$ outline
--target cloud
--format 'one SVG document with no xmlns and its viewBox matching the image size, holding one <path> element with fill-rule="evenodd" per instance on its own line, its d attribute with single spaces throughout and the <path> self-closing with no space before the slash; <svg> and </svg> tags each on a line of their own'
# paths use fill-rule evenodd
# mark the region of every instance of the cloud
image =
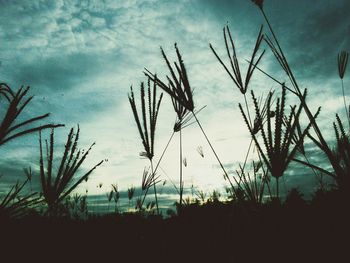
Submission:
<svg viewBox="0 0 350 263">
<path fill-rule="evenodd" d="M 217 151 L 225 164 L 233 166 L 243 160 L 249 143 L 249 136 L 237 106 L 238 102 L 243 102 L 243 98 L 210 50 L 208 44 L 212 43 L 222 58 L 226 58 L 222 29 L 225 24 L 229 23 L 243 70 L 247 65 L 243 59 L 250 57 L 260 25 L 263 21 L 258 9 L 249 1 L 233 0 L 161 1 L 157 0 L 147 1 L 138 0 L 128 1 L 86 1 L 63 0 L 59 1 L 1 1 L 2 13 L 0 20 L 0 78 L 15 88 L 22 84 L 31 85 L 31 93 L 36 96 L 24 116 L 31 116 L 51 111 L 50 122 L 65 123 L 67 127 L 56 131 L 57 145 L 63 145 L 70 127 L 79 123 L 82 130 L 81 145 L 86 146 L 96 140 L 96 146 L 89 157 L 89 162 L 94 163 L 102 159 L 108 159 L 107 163 L 97 169 L 83 188 L 91 188 L 91 194 L 95 194 L 97 184 L 102 181 L 106 185 L 117 182 L 124 188 L 131 184 L 138 185 L 143 168 L 150 164 L 139 157 L 142 147 L 127 99 L 127 94 L 131 85 L 137 90 L 141 81 L 145 80 L 142 72 L 145 67 L 165 78 L 166 66 L 160 54 L 159 46 L 163 47 L 170 60 L 175 62 L 176 56 L 173 44 L 177 42 L 186 64 L 191 85 L 194 89 L 195 104 L 197 108 L 207 105 L 199 117 Z M 315 109 L 321 103 L 325 112 L 320 123 L 332 137 L 333 130 L 326 128 L 331 126 L 334 114 L 340 107 L 337 101 L 340 90 L 331 87 L 337 85 L 336 56 L 339 49 L 349 49 L 349 23 L 346 19 L 349 1 L 341 0 L 331 2 L 321 1 L 317 4 L 306 1 L 282 1 L 266 1 L 266 10 L 269 15 L 293 68 L 304 87 L 310 87 L 310 102 Z M 203 189 L 214 189 L 225 184 L 217 163 L 198 128 L 194 125 L 184 130 L 185 154 L 189 164 L 185 175 L 186 185 L 194 184 Z M 3 159 L 0 168 L 17 178 L 17 167 L 27 166 L 37 162 L 37 136 L 33 135 L 13 142 L 0 151 L 18 157 L 20 164 L 16 166 L 9 160 Z M 175 118 L 169 98 L 165 96 L 160 113 L 156 136 L 156 159 L 158 158 L 171 133 Z M 162 176 L 176 181 L 178 176 L 178 142 L 175 138 L 164 160 Z M 278 86 L 256 71 L 251 87 L 258 95 Z M 265 56 L 261 64 L 262 68 L 282 79 L 286 78 L 270 54 Z M 200 144 L 206 152 L 205 159 L 201 158 L 195 150 Z"/>
<path fill-rule="evenodd" d="M 312 2 L 304 2 L 294 1 L 295 5 L 287 7 L 279 11 L 281 7 L 277 5 L 278 11 L 269 13 L 269 17 L 272 24 L 276 25 L 275 30 L 292 68 L 295 72 L 297 77 L 303 80 L 308 79 L 326 81 L 338 76 L 337 69 L 337 54 L 341 49 L 350 50 L 350 42 L 347 36 L 350 29 L 350 22 L 347 18 L 350 5 L 348 1 L 341 0 L 330 3 L 326 1 L 322 1 L 316 5 Z M 272 67 L 271 69 L 272 73 L 276 67 Z M 287 3 L 292 3 L 292 0 Z"/>
</svg>

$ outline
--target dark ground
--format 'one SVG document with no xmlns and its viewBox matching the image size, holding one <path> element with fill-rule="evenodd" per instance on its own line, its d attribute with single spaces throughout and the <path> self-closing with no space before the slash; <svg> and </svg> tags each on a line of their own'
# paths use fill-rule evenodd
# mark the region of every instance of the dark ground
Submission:
<svg viewBox="0 0 350 263">
<path fill-rule="evenodd" d="M 103 262 L 109 260 L 116 262 L 325 262 L 350 262 L 350 236 L 349 225 L 350 221 L 348 201 L 335 192 L 315 199 L 307 204 L 303 201 L 297 200 L 281 205 L 277 203 L 270 203 L 257 207 L 246 202 L 232 203 L 211 202 L 201 206 L 193 204 L 182 209 L 179 215 L 164 219 L 159 216 L 142 216 L 135 214 L 122 214 L 94 217 L 84 221 L 60 218 L 49 218 L 34 216 L 16 220 L 1 219 L 1 244 L 0 248 L 3 258 L 11 256 L 12 260 L 3 262 L 14 262 L 22 256 L 31 262 L 37 260 L 71 262 L 76 258 L 78 262 L 91 261 Z"/>
</svg>

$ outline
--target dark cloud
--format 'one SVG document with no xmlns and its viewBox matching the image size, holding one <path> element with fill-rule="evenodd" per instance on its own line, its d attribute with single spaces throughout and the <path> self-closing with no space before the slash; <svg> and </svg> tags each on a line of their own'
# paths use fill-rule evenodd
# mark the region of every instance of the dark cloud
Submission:
<svg viewBox="0 0 350 263">
<path fill-rule="evenodd" d="M 349 37 L 350 29 L 350 2 L 345 0 L 331 1 L 317 1 L 317 5 L 314 1 L 289 1 L 267 0 L 264 3 L 264 9 L 272 25 L 284 51 L 292 67 L 299 78 L 326 78 L 337 76 L 336 56 L 341 49 L 350 50 L 350 41 Z M 254 38 L 256 29 L 259 27 L 260 23 L 265 23 L 259 9 L 250 1 L 235 0 L 231 1 L 227 0 L 222 0 L 216 1 L 210 0 L 207 0 L 196 3 L 214 19 L 224 25 L 227 21 L 233 30 L 238 33 L 234 36 L 238 41 L 247 37 Z M 280 71 L 278 63 L 269 64 L 269 72 Z M 267 25 L 265 25 L 265 32 L 270 35 Z"/>
<path fill-rule="evenodd" d="M 207 112 L 200 117 L 207 121 L 213 108 L 232 112 L 232 104 L 239 100 L 237 95 L 232 103 L 232 82 L 224 82 L 219 73 L 222 69 L 208 47 L 208 42 L 212 42 L 220 54 L 225 54 L 222 28 L 228 21 L 242 59 L 250 54 L 259 27 L 263 20 L 258 8 L 249 0 L 139 1 L 0 1 L 3 12 L 0 18 L 0 37 L 2 41 L 0 48 L 0 78 L 15 87 L 24 84 L 32 85 L 31 94 L 37 95 L 23 117 L 52 112 L 52 120 L 71 126 L 80 123 L 91 126 L 89 131 L 82 131 L 90 138 L 99 138 L 104 146 L 100 153 L 113 152 L 116 160 L 107 176 L 120 174 L 117 169 L 133 174 L 133 169 L 129 163 L 132 155 L 117 138 L 122 135 L 129 136 L 136 133 L 126 95 L 131 84 L 137 86 L 142 78 L 142 70 L 145 65 L 158 72 L 165 68 L 159 50 L 159 45 L 163 46 L 168 54 L 174 55 L 173 43 L 178 41 L 192 82 L 195 87 L 195 103 L 208 105 Z M 349 18 L 350 2 L 346 0 L 296 1 L 264 0 L 264 6 L 288 59 L 298 78 L 302 81 L 314 80 L 327 84 L 329 79 L 337 76 L 336 55 L 340 49 L 350 49 L 350 22 Z M 18 154 L 20 160 L 2 160 L 0 167 L 5 176 L 0 181 L 8 186 L 21 177 L 22 167 L 26 167 L 38 159 Z M 292 174 L 286 176 L 287 184 L 299 186 L 304 190 L 314 184 L 308 170 L 291 164 Z M 24 143 L 28 147 L 37 150 L 37 137 L 29 135 L 26 139 L 11 144 L 19 153 L 29 150 L 20 148 Z M 262 62 L 263 67 L 274 74 L 281 75 L 281 70 L 268 51 Z M 211 127 L 225 129 L 220 125 L 227 125 L 227 120 L 218 123 L 219 116 L 214 116 Z M 217 141 L 229 138 L 231 131 L 226 130 Z M 173 188 L 164 188 L 164 193 L 170 195 L 176 194 Z M 66 133 L 60 131 L 61 136 L 57 141 L 64 142 Z M 136 136 L 129 142 L 139 146 L 139 140 Z M 237 165 L 237 160 L 227 165 L 233 170 Z M 315 158 L 316 162 L 324 162 L 324 159 Z M 112 147 L 119 150 L 111 151 Z M 158 131 L 162 129 L 160 123 Z M 90 124 L 94 120 L 96 124 Z"/>
<path fill-rule="evenodd" d="M 79 53 L 62 56 L 57 56 L 22 64 L 6 66 L 3 71 L 3 75 L 12 77 L 6 80 L 14 90 L 23 85 L 30 85 L 30 95 L 36 96 L 23 114 L 23 117 L 28 117 L 49 112 L 53 114 L 53 121 L 69 124 L 76 124 L 94 116 L 109 107 L 119 100 L 120 95 L 117 90 L 112 93 L 113 85 L 110 75 L 107 74 L 105 79 L 104 71 L 109 72 L 111 67 L 113 67 L 113 63 L 106 63 L 106 57 L 96 54 L 87 54 Z M 114 57 L 118 61 L 118 56 L 109 53 L 108 57 L 110 62 Z"/>
<path fill-rule="evenodd" d="M 320 1 L 316 4 L 312 1 L 293 1 L 281 2 L 270 9 L 266 7 L 266 12 L 289 62 L 297 77 L 300 81 L 311 80 L 328 80 L 337 76 L 337 63 L 336 56 L 341 49 L 350 50 L 350 42 L 348 37 L 350 28 L 350 20 L 348 19 L 350 11 L 350 2 L 341 0 L 339 1 Z M 276 72 L 281 71 L 277 62 L 269 63 L 269 72 Z M 266 26 L 265 31 L 271 36 Z"/>
<path fill-rule="evenodd" d="M 14 159 L 10 160 L 2 161 L 0 163 L 0 196 L 8 192 L 8 190 L 12 187 L 18 182 L 24 182 L 27 178 L 25 174 L 23 169 L 27 168 L 30 166 L 30 162 L 27 161 L 29 160 L 21 159 Z M 39 189 L 38 178 L 33 178 L 32 183 L 32 189 L 36 191 Z M 30 189 L 27 188 L 31 185 L 28 182 L 27 186 L 29 186 L 25 189 L 25 191 Z"/>
<path fill-rule="evenodd" d="M 290 55 L 290 60 L 296 71 L 300 77 L 328 79 L 333 77 L 337 77 L 337 54 L 341 49 L 350 50 L 350 42 L 349 38 L 350 28 L 350 1 L 341 1 L 329 2 L 325 1 L 314 9 L 302 15 L 302 19 L 298 19 L 297 26 L 291 34 L 284 34 L 283 38 L 285 39 L 287 49 Z"/>
<path fill-rule="evenodd" d="M 103 63 L 100 54 L 93 54 L 75 53 L 62 56 L 58 56 L 43 58 L 38 57 L 38 60 L 34 60 L 27 63 L 5 64 L 3 71 L 6 75 L 7 67 L 8 65 L 8 70 L 13 70 L 13 81 L 16 86 L 23 85 L 30 85 L 34 87 L 40 88 L 53 93 L 67 90 L 72 88 L 88 79 L 92 79 L 100 74 L 103 69 Z"/>
</svg>

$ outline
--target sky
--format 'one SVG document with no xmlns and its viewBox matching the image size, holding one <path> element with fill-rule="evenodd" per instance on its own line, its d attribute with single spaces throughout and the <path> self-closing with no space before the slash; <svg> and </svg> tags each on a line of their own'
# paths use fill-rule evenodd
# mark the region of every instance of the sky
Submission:
<svg viewBox="0 0 350 263">
<path fill-rule="evenodd" d="M 87 182 L 80 185 L 78 192 L 88 191 L 90 195 L 103 194 L 111 190 L 111 183 L 117 183 L 122 192 L 132 185 L 140 187 L 143 169 L 150 164 L 138 155 L 143 150 L 127 97 L 131 84 L 137 94 L 141 81 L 147 81 L 142 72 L 146 68 L 164 78 L 167 73 L 166 65 L 160 54 L 160 45 L 171 60 L 175 60 L 174 43 L 177 43 L 183 57 L 194 93 L 195 108 L 206 107 L 198 116 L 220 158 L 231 175 L 244 159 L 250 140 L 249 134 L 238 108 L 238 103 L 243 102 L 243 98 L 208 47 L 210 42 L 222 57 L 226 59 L 222 30 L 225 25 L 229 24 L 243 69 L 247 66 L 245 60 L 249 58 L 260 26 L 264 21 L 257 7 L 250 0 L 131 0 L 127 1 L 111 0 L 80 1 L 75 0 L 39 1 L 11 1 L 1 0 L 0 35 L 0 81 L 9 84 L 14 90 L 22 85 L 31 87 L 30 94 L 35 96 L 24 115 L 28 117 L 48 112 L 52 113 L 46 122 L 63 123 L 66 127 L 55 130 L 57 158 L 63 150 L 70 127 L 81 127 L 80 147 L 87 149 L 92 142 L 96 144 L 83 166 L 82 173 L 101 160 L 105 160 L 104 164 L 96 170 Z M 321 0 L 317 1 L 285 0 L 265 0 L 263 9 L 267 13 L 301 87 L 309 89 L 308 101 L 313 109 L 322 106 L 319 123 L 327 137 L 332 140 L 332 124 L 338 111 L 344 117 L 340 82 L 337 71 L 337 54 L 342 50 L 350 50 L 350 2 L 346 0 Z M 188 166 L 184 168 L 185 190 L 191 194 L 191 186 L 206 191 L 217 189 L 222 191 L 227 184 L 217 163 L 198 127 L 194 124 L 183 131 L 184 155 Z M 4 191 L 18 179 L 24 179 L 22 169 L 30 166 L 34 171 L 38 171 L 39 150 L 37 133 L 4 144 L 0 149 L 0 192 Z M 166 183 L 161 191 L 164 202 L 177 198 L 172 184 L 178 185 L 178 137 L 175 136 L 160 165 L 159 174 Z M 159 157 L 171 134 L 175 117 L 169 97 L 165 94 L 160 111 L 156 131 L 155 160 Z M 285 190 L 295 187 L 312 190 L 315 185 L 311 170 L 292 165 L 288 175 L 285 179 Z M 266 54 L 259 66 L 282 81 L 288 81 L 267 46 L 263 44 Z M 257 71 L 250 86 L 257 95 L 267 94 L 270 89 L 279 91 L 279 86 Z M 314 154 L 310 157 L 321 161 L 322 157 L 310 143 L 309 148 Z M 37 172 L 32 185 L 39 190 Z M 203 148 L 204 158 L 197 151 L 198 145 Z M 349 86 L 345 76 L 345 87 Z M 48 131 L 42 135 L 48 137 Z"/>
</svg>

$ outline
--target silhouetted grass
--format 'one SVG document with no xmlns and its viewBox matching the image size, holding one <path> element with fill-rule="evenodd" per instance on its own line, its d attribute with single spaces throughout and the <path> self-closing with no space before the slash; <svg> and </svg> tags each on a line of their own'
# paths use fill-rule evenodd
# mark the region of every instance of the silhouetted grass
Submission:
<svg viewBox="0 0 350 263">
<path fill-rule="evenodd" d="M 53 124 L 35 125 L 38 121 L 43 120 L 49 116 L 49 113 L 33 117 L 17 123 L 18 119 L 32 100 L 33 96 L 27 97 L 29 86 L 26 88 L 21 87 L 16 91 L 10 88 L 10 86 L 5 83 L 0 83 L 0 91 L 1 109 L 3 116 L 0 126 L 0 146 L 1 146 L 10 141 L 23 136 L 39 131 L 50 128 L 52 129 L 64 126 L 63 124 Z M 17 182 L 5 195 L 0 202 L 0 216 L 14 217 L 16 218 L 25 215 L 28 211 L 28 209 L 37 204 L 40 200 L 36 193 L 23 194 L 23 188 L 29 181 L 31 185 L 32 176 L 31 169 L 25 171 L 27 180 L 22 183 Z M 30 127 L 30 125 L 34 125 L 34 127 Z"/>
<path fill-rule="evenodd" d="M 132 110 L 139 132 L 145 151 L 139 154 L 149 159 L 151 166 L 151 173 L 147 181 L 150 181 L 145 184 L 145 192 L 144 197 L 141 204 L 141 208 L 150 187 L 153 186 L 155 196 L 157 211 L 159 214 L 159 209 L 158 202 L 156 186 L 155 174 L 155 170 L 153 166 L 154 145 L 156 126 L 159 110 L 163 96 L 162 92 L 159 98 L 157 98 L 156 85 L 157 87 L 157 81 L 153 81 L 153 86 L 151 89 L 150 79 L 148 79 L 147 86 L 148 87 L 147 92 L 148 104 L 146 110 L 145 89 L 143 81 L 140 87 L 141 113 L 140 113 L 142 117 L 139 116 L 132 88 L 129 96 L 129 100 Z M 142 118 L 142 124 L 140 123 Z"/>
<path fill-rule="evenodd" d="M 259 8 L 267 24 L 272 37 L 270 37 L 265 34 L 265 41 L 269 46 L 273 54 L 283 70 L 284 70 L 290 81 L 293 87 L 293 90 L 288 88 L 288 91 L 292 93 L 298 97 L 300 101 L 304 111 L 308 117 L 317 138 L 313 137 L 309 132 L 307 135 L 319 149 L 327 156 L 328 160 L 332 167 L 333 171 L 325 174 L 329 175 L 332 174 L 332 178 L 341 178 L 344 176 L 344 171 L 339 160 L 336 155 L 332 150 L 332 147 L 327 142 L 322 133 L 320 128 L 317 123 L 305 99 L 293 72 L 289 64 L 284 52 L 281 47 L 277 37 L 273 29 L 269 19 L 264 10 L 263 5 L 263 0 L 256 0 L 252 2 L 254 2 Z M 346 53 L 342 53 L 344 54 L 339 56 L 339 61 L 338 65 L 340 77 L 343 78 L 346 67 L 347 58 Z M 307 164 L 307 162 L 301 162 L 307 165 L 316 169 L 316 166 Z M 343 180 L 338 180 L 336 179 L 336 183 L 343 182 Z M 343 188 L 343 186 L 337 186 Z"/>
<path fill-rule="evenodd" d="M 104 215 L 87 214 L 86 196 L 71 195 L 73 190 L 100 165 L 102 161 L 74 182 L 74 176 L 91 149 L 84 153 L 77 148 L 79 132 L 70 131 L 58 171 L 55 176 L 53 171 L 54 153 L 54 129 L 51 133 L 49 141 L 45 141 L 47 161 L 44 166 L 43 142 L 40 135 L 40 176 L 44 199 L 49 209 L 49 217 L 31 208 L 41 200 L 35 193 L 22 195 L 22 189 L 32 177 L 31 170 L 27 170 L 27 181 L 14 185 L 0 201 L 0 218 L 7 220 L 6 230 L 12 235 L 1 232 L 2 237 L 8 245 L 11 235 L 18 239 L 27 235 L 40 240 L 40 249 L 49 251 L 53 248 L 56 256 L 59 243 L 81 252 L 104 245 L 105 254 L 118 248 L 117 258 L 127 255 L 129 260 L 142 261 L 172 260 L 177 262 L 185 260 L 196 262 L 224 262 L 269 261 L 271 256 L 283 262 L 294 259 L 298 262 L 302 259 L 311 262 L 324 258 L 328 251 L 332 257 L 330 262 L 338 262 L 335 257 L 346 254 L 343 238 L 348 238 L 350 217 L 348 211 L 348 199 L 350 191 L 350 149 L 349 132 L 337 113 L 333 124 L 335 145 L 326 141 L 316 121 L 320 108 L 313 114 L 306 102 L 306 90 L 301 89 L 282 49 L 264 9 L 263 0 L 253 0 L 261 12 L 268 26 L 270 36 L 260 28 L 245 77 L 242 76 L 236 49 L 228 25 L 224 29 L 224 40 L 231 71 L 211 45 L 211 50 L 244 97 L 244 106 L 239 107 L 252 139 L 243 165 L 239 164 L 235 176 L 227 173 L 198 119 L 193 94 L 184 62 L 176 43 L 175 49 L 178 62 L 171 64 L 162 48 L 161 52 L 170 74 L 163 81 L 146 69 L 145 73 L 148 77 L 147 88 L 143 82 L 140 88 L 141 110 L 137 107 L 133 90 L 128 97 L 144 150 L 140 155 L 150 160 L 151 170 L 145 168 L 142 176 L 141 195 L 135 202 L 136 212 L 129 212 L 136 188 L 132 187 L 127 190 L 128 211 L 123 213 L 119 204 L 121 196 L 117 184 L 112 184 L 112 190 L 106 195 L 108 202 L 115 201 L 115 212 Z M 227 196 L 216 190 L 209 194 L 202 191 L 193 192 L 191 197 L 182 197 L 184 188 L 182 166 L 187 164 L 182 157 L 181 130 L 191 124 L 193 117 L 206 139 L 230 184 Z M 156 171 L 175 132 L 180 132 L 180 146 L 179 203 L 175 205 L 177 212 L 169 210 L 167 218 L 163 218 L 159 211 L 156 184 L 160 182 L 160 176 Z M 44 125 L 26 129 L 26 125 L 45 118 L 47 114 L 32 118 L 18 124 L 13 123 L 32 98 L 24 99 L 29 89 L 20 89 L 15 93 L 5 84 L 0 85 L 0 98 L 4 98 L 8 105 L 0 127 L 0 145 L 23 135 L 44 129 L 58 127 L 62 125 Z M 322 187 L 315 191 L 311 200 L 305 199 L 299 189 L 293 188 L 284 196 L 280 193 L 279 180 L 287 171 L 292 160 L 334 179 L 336 187 L 326 189 Z M 162 94 L 157 98 L 157 87 L 162 88 L 170 97 L 177 116 L 172 134 L 154 169 L 153 165 L 155 132 Z M 259 99 L 251 89 L 254 110 L 249 109 L 246 94 L 255 69 L 260 71 L 277 82 L 281 90 L 281 96 L 274 100 L 275 92 L 270 90 L 265 100 Z M 277 61 L 289 79 L 291 88 L 257 66 L 265 53 L 257 54 L 263 41 L 267 43 Z M 308 160 L 304 142 L 307 137 L 326 155 L 333 170 L 329 171 Z M 348 54 L 345 50 L 338 55 L 338 72 L 342 82 L 343 101 L 350 127 L 348 107 L 345 96 L 343 79 L 346 71 Z M 258 161 L 253 161 L 249 171 L 247 160 L 252 145 L 258 149 Z M 276 179 L 276 198 L 265 198 L 272 197 L 269 181 L 270 176 Z M 144 205 L 148 190 L 154 186 L 155 200 Z M 287 105 L 287 93 L 298 97 L 299 105 Z M 61 205 L 72 212 L 72 216 L 61 218 L 58 210 Z M 303 112 L 308 118 L 306 124 L 301 122 Z M 296 159 L 297 152 L 304 156 L 305 160 Z M 106 237 L 106 232 L 113 237 L 113 243 Z M 203 150 L 200 146 L 197 151 L 204 158 Z M 37 234 L 38 225 L 42 232 Z M 316 137 L 309 133 L 314 130 Z M 58 242 L 61 237 L 65 243 Z"/>
<path fill-rule="evenodd" d="M 176 44 L 175 43 L 175 47 L 179 61 L 180 68 L 176 62 L 174 64 L 178 74 L 179 74 L 179 77 L 176 76 L 175 72 L 168 59 L 164 51 L 161 46 L 161 53 L 167 65 L 169 71 L 171 75 L 171 78 L 167 76 L 167 79 L 169 83 L 169 88 L 164 88 L 168 86 L 164 82 L 157 78 L 155 74 L 151 73 L 148 69 L 145 68 L 144 74 L 161 87 L 169 94 L 172 94 L 171 99 L 176 116 L 176 120 L 173 128 L 173 132 L 170 138 L 169 143 L 171 140 L 175 132 L 179 132 L 179 203 L 181 208 L 183 197 L 184 182 L 183 177 L 183 167 L 182 134 L 182 130 L 187 127 L 194 123 L 190 121 L 192 120 L 193 116 L 191 113 L 194 108 L 193 97 L 192 90 L 190 89 L 186 71 L 184 73 L 185 68 Z M 200 112 L 205 106 L 196 112 L 196 114 Z M 184 80 L 181 78 L 185 78 Z"/>
<path fill-rule="evenodd" d="M 4 83 L 0 83 L 0 98 L 2 97 L 6 99 L 7 104 L 5 109 L 5 113 L 0 125 L 0 146 L 16 138 L 35 132 L 45 129 L 52 128 L 61 127 L 65 125 L 61 124 L 49 124 L 41 125 L 29 128 L 27 127 L 31 124 L 33 124 L 48 117 L 49 113 L 43 115 L 32 117 L 19 123 L 16 123 L 16 120 L 26 108 L 33 98 L 33 96 L 26 97 L 29 90 L 29 86 L 26 88 L 20 87 L 17 91 L 13 91 L 8 85 Z"/>
<path fill-rule="evenodd" d="M 176 43 L 174 44 L 178 62 L 174 62 L 175 70 L 170 63 L 164 51 L 161 49 L 163 57 L 167 65 L 168 69 L 170 73 L 170 76 L 166 76 L 167 82 L 168 80 L 168 85 L 146 69 L 145 73 L 152 81 L 157 83 L 159 87 L 163 89 L 172 99 L 176 101 L 180 104 L 190 112 L 191 112 L 200 129 L 212 151 L 219 164 L 221 168 L 224 173 L 224 178 L 228 180 L 233 190 L 235 191 L 233 184 L 227 172 L 212 145 L 199 120 L 196 115 L 195 107 L 193 97 L 193 91 L 190 85 L 185 65 L 179 50 Z"/>
<path fill-rule="evenodd" d="M 224 41 L 227 54 L 231 67 L 232 73 L 228 68 L 210 43 L 209 46 L 217 59 L 223 67 L 239 90 L 241 94 L 243 94 L 245 104 L 245 108 L 248 118 L 249 125 L 254 127 L 253 128 L 254 133 L 257 133 L 261 128 L 263 124 L 263 120 L 266 120 L 265 115 L 267 114 L 266 107 L 266 101 L 261 112 L 262 118 L 261 122 L 256 116 L 252 121 L 250 110 L 248 106 L 246 93 L 247 91 L 254 72 L 262 58 L 265 52 L 265 50 L 258 56 L 259 49 L 264 38 L 263 31 L 263 27 L 261 26 L 254 46 L 245 77 L 243 77 L 241 71 L 236 49 L 228 24 L 223 30 Z M 252 149 L 252 145 L 253 139 L 251 139 L 243 164 L 238 171 L 236 170 L 239 180 L 235 180 L 239 193 L 243 193 L 248 198 L 252 198 L 256 201 L 262 200 L 259 198 L 255 199 L 255 197 L 261 196 L 264 191 L 264 187 L 259 189 L 263 192 L 257 196 L 253 195 L 251 184 L 244 180 L 249 178 L 248 174 L 245 170 L 249 155 Z M 227 38 L 229 38 L 231 46 L 230 49 Z M 264 186 L 267 182 L 266 180 L 262 180 Z M 259 161 L 262 161 L 259 154 Z M 268 96 L 272 96 L 271 92 Z M 236 191 L 233 187 L 232 191 Z"/>
<path fill-rule="evenodd" d="M 6 217 L 9 218 L 20 218 L 25 216 L 29 213 L 42 201 L 41 197 L 37 196 L 36 192 L 22 195 L 23 190 L 24 186 L 28 183 L 28 179 L 22 183 L 17 182 L 16 184 L 12 186 L 10 190 L 7 193 L 2 199 L 0 203 L 0 218 Z"/>
<path fill-rule="evenodd" d="M 271 96 L 268 97 L 267 104 L 267 110 L 268 114 L 266 119 L 267 127 L 261 126 L 260 130 L 259 130 L 263 139 L 263 144 L 266 151 L 264 151 L 257 137 L 257 133 L 255 132 L 254 127 L 250 125 L 246 114 L 243 109 L 240 103 L 239 107 L 246 123 L 257 148 L 264 162 L 272 177 L 276 178 L 276 195 L 279 199 L 279 179 L 284 173 L 288 167 L 289 164 L 293 159 L 298 149 L 303 142 L 306 135 L 311 126 L 311 123 L 303 130 L 299 139 L 295 140 L 295 133 L 297 129 L 302 108 L 301 103 L 296 109 L 296 105 L 292 107 L 288 117 L 285 118 L 286 94 L 286 90 L 283 86 L 281 99 L 277 97 L 276 108 L 273 110 L 271 106 Z M 252 94 L 258 124 L 259 123 L 263 123 L 262 109 L 260 107 L 253 91 Z M 272 128 L 271 119 L 275 117 L 275 124 Z M 319 111 L 315 114 L 314 118 L 316 118 L 319 112 Z M 306 97 L 306 90 L 303 96 Z M 294 145 L 292 145 L 293 141 L 294 137 Z"/>
<path fill-rule="evenodd" d="M 55 176 L 54 175 L 53 167 L 54 155 L 54 130 L 51 131 L 49 143 L 47 140 L 46 142 L 46 148 L 47 164 L 45 169 L 42 145 L 41 133 L 39 142 L 40 148 L 40 177 L 42 193 L 45 201 L 48 207 L 48 213 L 51 214 L 56 215 L 60 204 L 79 184 L 88 179 L 89 175 L 99 166 L 103 163 L 103 160 L 101 161 L 81 176 L 75 181 L 73 181 L 76 177 L 78 170 L 81 166 L 90 152 L 91 149 L 95 143 L 93 143 L 87 151 L 85 151 L 78 149 L 78 143 L 80 131 L 79 126 L 75 135 L 73 127 L 69 133 L 65 147 L 64 153 L 63 153 L 58 170 Z"/>
<path fill-rule="evenodd" d="M 338 54 L 338 71 L 340 79 L 341 79 L 342 87 L 343 101 L 347 119 L 349 127 L 350 127 L 350 120 L 349 113 L 350 109 L 346 101 L 344 87 L 344 83 L 343 79 L 346 71 L 348 59 L 349 54 L 345 51 L 343 51 Z"/>
</svg>

